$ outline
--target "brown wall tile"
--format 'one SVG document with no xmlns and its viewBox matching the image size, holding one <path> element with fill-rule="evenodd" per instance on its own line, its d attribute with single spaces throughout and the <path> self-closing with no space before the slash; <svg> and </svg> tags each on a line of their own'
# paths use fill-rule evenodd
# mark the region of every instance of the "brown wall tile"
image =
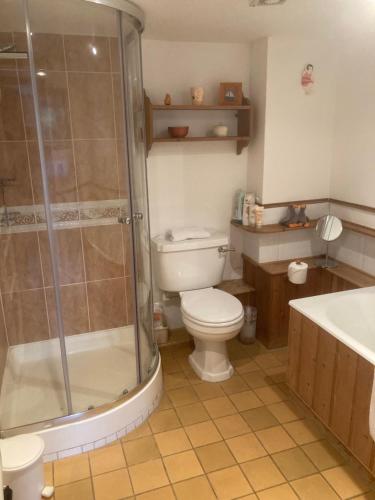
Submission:
<svg viewBox="0 0 375 500">
<path fill-rule="evenodd" d="M 106 73 L 80 73 L 68 73 L 73 133 L 74 139 L 114 138 L 115 134 L 114 125 L 114 115 L 112 89 L 111 75 Z"/>
<path fill-rule="evenodd" d="M 125 280 L 122 278 L 115 278 L 117 279 L 105 280 L 87 283 L 88 291 L 89 310 L 91 327 L 91 331 L 120 327 L 127 324 L 127 318 L 125 296 Z"/>
<path fill-rule="evenodd" d="M 32 41 L 35 66 L 36 71 L 41 70 L 46 70 L 65 71 L 65 62 L 62 35 L 49 33 L 37 33 L 33 32 Z M 14 35 L 14 41 L 16 44 L 17 51 L 27 51 L 27 38 L 25 32 L 16 32 Z M 29 69 L 29 60 L 18 60 L 17 65 L 19 69 Z"/>
<path fill-rule="evenodd" d="M 77 201 L 76 176 L 73 155 L 72 141 L 53 141 L 44 143 L 45 147 L 44 149 L 48 179 L 50 200 L 52 203 L 73 202 Z M 36 141 L 29 141 L 28 145 L 31 173 L 35 203 L 43 204 L 44 202 L 39 151 L 38 145 Z"/>
<path fill-rule="evenodd" d="M 116 137 L 122 141 L 124 138 L 124 108 L 122 91 L 121 86 L 121 80 L 119 74 L 112 74 L 112 78 L 114 98 L 114 111 L 115 115 Z"/>
<path fill-rule="evenodd" d="M 86 277 L 87 281 L 91 281 L 124 276 L 124 260 L 122 234 L 120 223 L 113 225 L 108 225 L 83 228 L 82 232 L 86 273 Z"/>
<path fill-rule="evenodd" d="M 117 140 L 117 161 L 118 167 L 119 189 L 119 198 L 128 198 L 128 179 L 127 154 L 125 145 L 123 140 Z"/>
<path fill-rule="evenodd" d="M 16 180 L 5 187 L 5 202 L 7 206 L 28 205 L 32 205 L 33 201 L 26 143 L 25 141 L 8 141 L 6 142 L 0 142 L 0 178 L 14 179 Z"/>
<path fill-rule="evenodd" d="M 126 294 L 127 316 L 127 324 L 133 324 L 134 322 L 134 311 L 133 290 L 133 282 L 131 277 L 127 277 L 125 278 L 126 286 Z"/>
<path fill-rule="evenodd" d="M 7 354 L 8 348 L 8 343 L 6 333 L 4 318 L 3 313 L 1 308 L 0 310 L 0 386 L 2 385 L 4 368 L 5 368 Z"/>
<path fill-rule="evenodd" d="M 9 342 L 10 345 L 14 345 L 42 340 L 49 339 L 48 321 L 45 304 L 44 291 L 40 289 L 20 292 L 16 292 L 11 294 L 3 294 L 3 299 L 5 318 Z"/>
<path fill-rule="evenodd" d="M 120 67 L 119 46 L 119 39 L 114 37 L 110 37 L 109 40 L 110 46 L 111 68 L 111 72 L 120 72 Z"/>
<path fill-rule="evenodd" d="M 110 72 L 110 66 L 109 41 L 108 37 L 94 36 L 64 35 L 64 42 L 66 57 L 67 71 Z"/>
<path fill-rule="evenodd" d="M 0 235 L 0 284 L 2 293 L 42 287 L 43 285 L 37 237 L 36 233 L 28 232 L 30 233 L 24 233 L 6 234 Z"/>
<path fill-rule="evenodd" d="M 90 201 L 97 200 L 114 199 L 118 198 L 118 179 L 116 157 L 116 144 L 114 140 L 84 140 L 82 141 L 74 141 L 77 175 L 79 197 L 80 201 Z"/>
<path fill-rule="evenodd" d="M 38 99 L 43 136 L 44 140 L 62 140 L 71 138 L 68 95 L 66 76 L 66 72 L 54 71 L 46 71 L 44 76 L 37 76 Z M 29 71 L 19 71 L 20 78 L 22 99 L 27 137 L 30 139 L 36 139 L 35 121 L 35 117 L 32 99 L 30 76 Z"/>
<path fill-rule="evenodd" d="M 0 70 L 0 91 L 1 95 L 0 104 L 0 140 L 21 140 L 25 138 L 21 104 L 17 75 L 16 71 L 6 70 Z"/>
<path fill-rule="evenodd" d="M 84 282 L 84 273 L 81 234 L 79 228 L 70 229 L 56 230 L 55 235 L 59 261 L 59 273 L 60 285 L 79 283 Z M 53 284 L 49 245 L 47 231 L 39 232 L 43 271 L 46 286 L 52 286 Z"/>
<path fill-rule="evenodd" d="M 0 32 L 0 46 L 2 47 L 13 44 L 13 34 L 10 32 Z M 6 60 L 7 59 L 3 60 L 0 60 L 0 69 L 15 69 L 16 65 L 15 60 L 10 60 L 12 59 Z"/>
<path fill-rule="evenodd" d="M 131 246 L 132 241 L 131 228 L 127 225 L 122 225 L 123 244 L 124 248 L 125 256 L 125 276 L 130 276 L 132 272 L 132 260 L 133 262 L 132 253 L 132 244 Z"/>
<path fill-rule="evenodd" d="M 62 312 L 64 329 L 64 335 L 71 335 L 89 332 L 88 310 L 87 306 L 86 287 L 83 283 L 76 285 L 60 286 Z M 48 312 L 49 316 L 51 335 L 52 338 L 58 336 L 56 313 L 56 306 L 54 290 L 53 288 L 47 288 L 46 291 Z"/>
</svg>

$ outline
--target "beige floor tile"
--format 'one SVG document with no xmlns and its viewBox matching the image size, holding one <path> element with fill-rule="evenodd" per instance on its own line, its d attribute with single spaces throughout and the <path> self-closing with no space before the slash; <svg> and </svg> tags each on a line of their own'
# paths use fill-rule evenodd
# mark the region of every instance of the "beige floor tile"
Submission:
<svg viewBox="0 0 375 500">
<path fill-rule="evenodd" d="M 182 371 L 182 368 L 179 362 L 175 357 L 171 356 L 162 356 L 162 368 L 164 373 L 169 374 L 178 372 Z"/>
<path fill-rule="evenodd" d="M 92 489 L 91 481 L 90 479 L 82 480 L 62 486 L 56 487 L 54 496 L 55 500 L 94 500 Z"/>
<path fill-rule="evenodd" d="M 203 422 L 210 419 L 210 417 L 202 403 L 194 403 L 190 405 L 183 406 L 176 408 L 176 411 L 180 420 L 184 426 L 193 424 Z"/>
<path fill-rule="evenodd" d="M 129 467 L 129 473 L 135 494 L 141 493 L 168 485 L 169 481 L 167 476 L 161 459 L 157 459 Z"/>
<path fill-rule="evenodd" d="M 281 365 L 282 363 L 271 353 L 266 353 L 264 354 L 258 354 L 254 359 L 256 363 L 261 367 L 259 368 L 266 369 L 276 367 Z"/>
<path fill-rule="evenodd" d="M 349 466 L 339 466 L 322 472 L 322 474 L 328 482 L 339 495 L 341 498 L 346 499 L 368 492 L 371 484 L 369 480 L 361 476 Z"/>
<path fill-rule="evenodd" d="M 164 462 L 169 478 L 172 483 L 185 480 L 194 477 L 204 474 L 203 470 L 194 451 L 190 450 L 191 451 L 187 451 L 169 456 L 164 458 Z"/>
<path fill-rule="evenodd" d="M 267 408 L 266 406 L 261 407 L 246 411 L 241 413 L 242 416 L 246 421 L 253 431 L 259 430 L 275 426 L 279 424 L 278 420 L 277 420 Z"/>
<path fill-rule="evenodd" d="M 267 405 L 283 401 L 287 399 L 286 394 L 276 385 L 267 386 L 254 389 L 254 391 L 262 402 Z"/>
<path fill-rule="evenodd" d="M 160 457 L 159 450 L 153 436 L 147 436 L 142 438 L 123 443 L 123 449 L 126 457 L 126 461 L 129 466 L 155 459 Z"/>
<path fill-rule="evenodd" d="M 291 485 L 301 500 L 338 500 L 339 498 L 332 488 L 329 485 L 320 474 L 316 474 L 311 476 L 297 480 L 293 481 Z"/>
<path fill-rule="evenodd" d="M 296 445 L 285 430 L 281 426 L 277 426 L 266 429 L 261 430 L 256 432 L 257 437 L 258 437 L 263 445 L 270 454 L 275 453 L 289 449 L 295 447 Z"/>
<path fill-rule="evenodd" d="M 292 422 L 284 424 L 284 427 L 286 430 L 292 437 L 297 444 L 301 445 L 316 441 L 322 439 L 323 435 L 315 423 L 308 420 L 300 420 L 298 421 Z"/>
<path fill-rule="evenodd" d="M 227 440 L 226 442 L 231 451 L 238 462 L 240 463 L 252 460 L 258 458 L 263 457 L 267 455 L 266 451 L 258 439 L 253 433 L 238 436 Z"/>
<path fill-rule="evenodd" d="M 219 383 L 201 382 L 203 383 L 194 385 L 194 389 L 197 394 L 199 399 L 203 401 L 224 396 L 224 392 Z"/>
<path fill-rule="evenodd" d="M 241 467 L 254 490 L 256 491 L 266 489 L 286 482 L 286 480 L 280 472 L 269 456 L 250 461 L 242 464 Z"/>
<path fill-rule="evenodd" d="M 164 386 L 167 391 L 170 390 L 189 386 L 189 382 L 184 372 L 180 371 L 182 372 L 178 372 L 170 374 L 164 374 L 163 378 L 163 382 Z"/>
<path fill-rule="evenodd" d="M 48 462 L 50 463 L 44 463 L 43 465 L 44 481 L 46 485 L 53 485 L 53 462 Z"/>
<path fill-rule="evenodd" d="M 225 439 L 248 433 L 251 430 L 245 421 L 240 414 L 234 414 L 236 415 L 231 415 L 224 417 L 219 418 L 214 420 L 214 422 L 221 434 Z"/>
<path fill-rule="evenodd" d="M 225 468 L 237 464 L 232 454 L 227 446 L 224 442 L 215 443 L 194 449 L 206 473 Z"/>
<path fill-rule="evenodd" d="M 284 475 L 289 481 L 297 479 L 314 474 L 317 470 L 311 461 L 307 457 L 304 453 L 300 448 L 295 448 L 288 450 L 272 455 L 273 459 L 281 471 Z"/>
<path fill-rule="evenodd" d="M 55 486 L 57 486 L 88 478 L 90 477 L 90 470 L 88 456 L 87 454 L 82 454 L 76 456 L 70 457 L 54 462 L 54 480 Z"/>
<path fill-rule="evenodd" d="M 151 429 L 147 421 L 122 438 L 122 441 L 128 441 L 149 435 L 153 434 L 152 433 Z M 167 396 L 163 396 L 163 398 L 165 397 Z M 160 405 L 159 408 L 160 410 Z"/>
<path fill-rule="evenodd" d="M 251 389 L 254 389 L 266 386 L 273 383 L 271 378 L 263 371 L 258 369 L 258 370 L 244 374 L 242 376 L 243 380 L 244 379 Z"/>
<path fill-rule="evenodd" d="M 194 371 L 191 367 L 190 365 L 186 368 L 184 368 L 184 372 L 188 380 L 192 385 L 201 384 L 202 382 L 202 381 Z"/>
<path fill-rule="evenodd" d="M 329 443 L 325 440 L 321 440 L 301 446 L 303 450 L 314 464 L 319 470 L 323 470 L 337 466 L 342 465 L 345 461 L 344 457 Z"/>
<path fill-rule="evenodd" d="M 209 480 L 218 498 L 222 500 L 228 500 L 240 497 L 253 492 L 241 469 L 237 466 L 233 466 L 228 468 L 213 472 L 208 474 Z"/>
<path fill-rule="evenodd" d="M 186 387 L 178 389 L 172 390 L 167 393 L 174 406 L 180 406 L 193 403 L 198 401 L 198 397 L 192 387 Z"/>
<path fill-rule="evenodd" d="M 216 442 L 221 441 L 222 439 L 221 435 L 212 421 L 208 421 L 185 427 L 185 430 L 193 446 L 196 447 L 202 446 Z"/>
<path fill-rule="evenodd" d="M 357 496 L 356 495 L 355 500 L 375 500 L 375 492 L 369 492 L 362 495 Z"/>
<path fill-rule="evenodd" d="M 184 451 L 191 449 L 191 445 L 187 436 L 184 429 L 177 429 L 175 430 L 167 431 L 159 434 L 155 434 L 154 436 L 160 452 L 162 456 L 165 456 Z"/>
<path fill-rule="evenodd" d="M 238 411 L 244 411 L 262 406 L 264 406 L 262 402 L 256 395 L 253 391 L 249 390 L 250 391 L 246 391 L 231 395 L 230 398 L 236 407 Z"/>
<path fill-rule="evenodd" d="M 228 397 L 224 396 L 213 399 L 208 400 L 203 402 L 204 405 L 211 418 L 218 418 L 230 415 L 237 413 L 236 409 Z"/>
<path fill-rule="evenodd" d="M 268 406 L 269 411 L 275 416 L 280 423 L 285 423 L 294 421 L 302 418 L 304 415 L 303 411 L 294 403 L 290 401 L 285 401 L 279 403 L 273 404 Z"/>
<path fill-rule="evenodd" d="M 248 390 L 248 386 L 242 377 L 234 375 L 229 379 L 225 381 L 220 384 L 225 393 L 228 395 Z"/>
<path fill-rule="evenodd" d="M 173 492 L 173 490 L 171 486 L 165 486 L 165 487 L 153 490 L 136 496 L 136 500 L 175 500 L 175 496 Z"/>
<path fill-rule="evenodd" d="M 272 379 L 273 383 L 285 383 L 287 380 L 287 375 L 286 370 L 287 368 L 284 364 L 283 366 L 270 368 L 266 369 L 265 372 L 268 376 Z"/>
<path fill-rule="evenodd" d="M 259 366 L 254 361 L 247 358 L 243 358 L 239 359 L 231 359 L 231 361 L 236 370 L 238 374 L 243 374 L 259 370 Z"/>
<path fill-rule="evenodd" d="M 201 476 L 178 483 L 173 485 L 177 500 L 215 500 L 216 497 L 209 482 L 205 476 Z"/>
<path fill-rule="evenodd" d="M 91 470 L 91 473 L 93 476 L 118 469 L 123 468 L 126 466 L 123 450 L 120 443 L 116 443 L 116 444 L 105 447 L 89 452 L 89 458 Z"/>
<path fill-rule="evenodd" d="M 119 499 L 131 496 L 133 494 L 133 490 L 130 481 L 129 475 L 127 469 L 121 469 L 107 473 L 102 474 L 93 478 L 95 500 L 110 500 Z"/>
<path fill-rule="evenodd" d="M 288 484 L 283 484 L 257 493 L 259 500 L 298 500 L 297 496 L 292 489 Z"/>
<path fill-rule="evenodd" d="M 149 419 L 149 424 L 153 432 L 156 433 L 163 432 L 169 430 L 175 429 L 181 427 L 181 423 L 179 419 L 175 410 L 173 409 L 168 409 L 166 410 L 158 411 L 153 413 Z"/>
</svg>

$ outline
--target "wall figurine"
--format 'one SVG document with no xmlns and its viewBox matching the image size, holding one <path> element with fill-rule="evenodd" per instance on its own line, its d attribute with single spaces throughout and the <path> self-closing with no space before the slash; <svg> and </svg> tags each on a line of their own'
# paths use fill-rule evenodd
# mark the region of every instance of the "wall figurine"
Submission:
<svg viewBox="0 0 375 500">
<path fill-rule="evenodd" d="M 308 95 L 312 93 L 313 92 L 314 84 L 314 77 L 313 75 L 314 67 L 312 64 L 308 63 L 309 64 L 306 64 L 302 73 L 301 80 L 301 85 L 304 90 L 305 94 Z"/>
</svg>

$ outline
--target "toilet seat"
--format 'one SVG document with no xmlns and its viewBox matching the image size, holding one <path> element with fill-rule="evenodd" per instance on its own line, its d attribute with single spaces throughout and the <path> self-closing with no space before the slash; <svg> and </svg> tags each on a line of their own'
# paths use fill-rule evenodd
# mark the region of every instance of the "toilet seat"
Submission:
<svg viewBox="0 0 375 500">
<path fill-rule="evenodd" d="M 226 292 L 216 289 L 209 288 L 184 292 L 181 297 L 181 308 L 182 314 L 192 322 L 198 325 L 206 327 L 221 327 L 230 326 L 240 321 L 243 317 L 243 306 L 239 300 Z"/>
</svg>

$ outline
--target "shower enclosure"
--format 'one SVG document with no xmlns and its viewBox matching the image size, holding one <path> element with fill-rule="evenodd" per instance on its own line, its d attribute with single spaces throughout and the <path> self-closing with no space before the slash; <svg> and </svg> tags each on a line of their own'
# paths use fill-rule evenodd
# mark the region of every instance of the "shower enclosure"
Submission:
<svg viewBox="0 0 375 500">
<path fill-rule="evenodd" d="M 145 161 L 140 35 L 143 28 L 142 13 L 133 3 L 123 0 L 0 0 L 0 382 L 0 423 L 2 436 L 42 429 L 86 419 L 125 403 L 149 382 L 158 366 L 158 354 L 152 335 L 152 296 L 149 239 L 147 185 Z"/>
</svg>

